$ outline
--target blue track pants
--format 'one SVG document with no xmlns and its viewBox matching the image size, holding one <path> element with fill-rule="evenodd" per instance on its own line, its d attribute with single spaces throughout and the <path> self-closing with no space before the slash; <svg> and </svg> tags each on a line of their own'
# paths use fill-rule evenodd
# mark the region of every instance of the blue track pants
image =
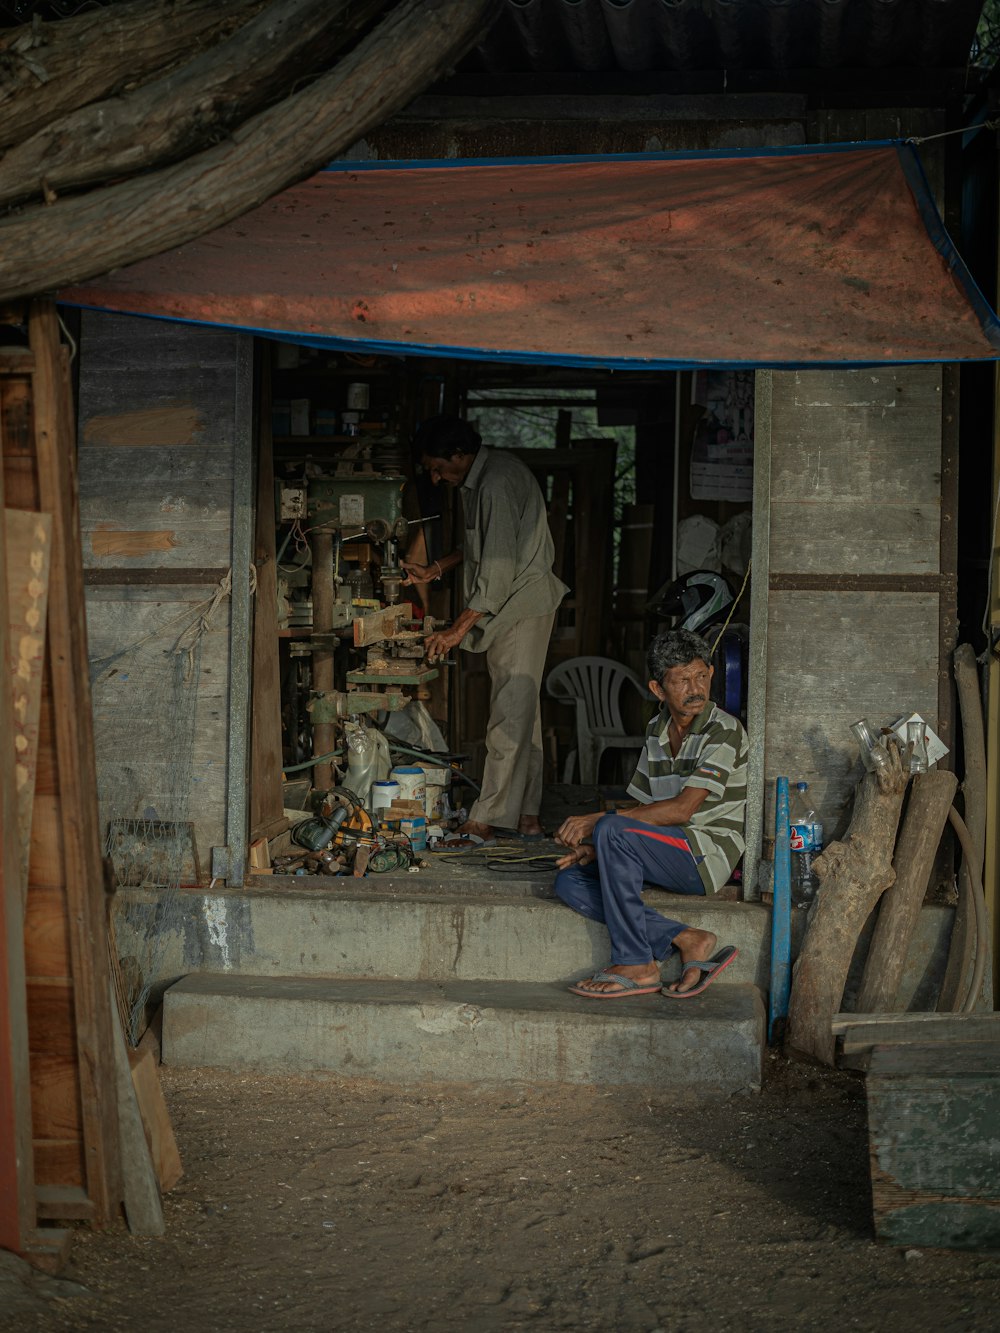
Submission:
<svg viewBox="0 0 1000 1333">
<path fill-rule="evenodd" d="M 596 862 L 559 871 L 554 884 L 555 893 L 565 904 L 583 916 L 605 924 L 611 938 L 611 964 L 637 965 L 667 958 L 673 951 L 673 939 L 686 928 L 684 924 L 667 918 L 642 903 L 642 890 L 647 882 L 679 894 L 704 895 L 704 887 L 697 868 L 698 862 L 682 827 L 651 826 L 625 815 L 607 813 L 596 823 L 592 836 L 597 855 Z"/>
</svg>

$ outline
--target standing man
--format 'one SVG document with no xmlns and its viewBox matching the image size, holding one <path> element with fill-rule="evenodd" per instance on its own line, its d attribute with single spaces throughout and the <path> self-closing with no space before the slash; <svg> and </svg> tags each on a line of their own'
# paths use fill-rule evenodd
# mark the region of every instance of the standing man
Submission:
<svg viewBox="0 0 1000 1333">
<path fill-rule="evenodd" d="M 743 852 L 748 740 L 741 722 L 712 703 L 709 694 L 713 672 L 710 647 L 701 636 L 683 629 L 659 633 L 648 649 L 649 687 L 662 706 L 647 728 L 645 747 L 627 791 L 639 804 L 623 811 L 568 817 L 557 831 L 556 841 L 572 850 L 560 860 L 554 891 L 574 911 L 608 926 L 612 960 L 607 968 L 569 988 L 576 994 L 597 1000 L 660 992 L 672 999 L 689 998 L 702 992 L 738 954 L 732 945 L 717 951 L 715 934 L 668 919 L 641 902 L 644 883 L 653 883 L 677 894 L 712 894 L 724 885 Z M 680 952 L 683 970 L 680 980 L 662 989 L 658 963 L 676 950 Z"/>
<path fill-rule="evenodd" d="M 492 687 L 482 790 L 459 834 L 478 840 L 491 840 L 498 829 L 511 829 L 529 836 L 541 834 L 540 813 L 543 760 L 539 695 L 544 665 L 557 607 L 569 589 L 552 573 L 554 550 L 541 491 L 529 469 L 515 457 L 483 447 L 481 436 L 469 423 L 458 417 L 435 416 L 422 423 L 416 438 L 422 465 L 436 485 L 443 483 L 460 489 L 464 518 L 463 547 L 426 566 L 403 560 L 408 584 L 424 584 L 463 564 L 463 607 L 451 627 L 427 636 L 428 660 L 440 660 L 459 645 L 471 652 L 485 652 Z"/>
</svg>

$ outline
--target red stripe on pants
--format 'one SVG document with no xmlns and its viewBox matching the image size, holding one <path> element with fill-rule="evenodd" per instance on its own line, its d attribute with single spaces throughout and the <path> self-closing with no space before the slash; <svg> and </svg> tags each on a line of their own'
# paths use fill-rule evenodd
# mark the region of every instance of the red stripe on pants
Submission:
<svg viewBox="0 0 1000 1333">
<path fill-rule="evenodd" d="M 663 834 L 654 833 L 644 828 L 631 827 L 625 830 L 625 832 L 633 833 L 653 839 L 684 850 L 691 850 L 688 841 Z"/>
</svg>

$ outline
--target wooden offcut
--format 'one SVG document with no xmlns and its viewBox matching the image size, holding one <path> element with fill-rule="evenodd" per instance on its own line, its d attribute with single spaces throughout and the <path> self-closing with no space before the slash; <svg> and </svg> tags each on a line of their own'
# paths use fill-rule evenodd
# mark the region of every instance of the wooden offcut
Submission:
<svg viewBox="0 0 1000 1333">
<path fill-rule="evenodd" d="M 851 1055 L 869 1051 L 876 1046 L 901 1045 L 917 1045 L 932 1041 L 950 1044 L 972 1041 L 1000 1041 L 1000 1013 L 983 1013 L 954 1015 L 934 1012 L 872 1012 L 840 1013 L 832 1020 L 831 1029 L 835 1037 L 841 1037 L 843 1054 Z"/>
<path fill-rule="evenodd" d="M 183 1175 L 181 1160 L 161 1087 L 155 1054 L 150 1047 L 128 1050 L 128 1057 L 137 1105 L 152 1163 L 160 1190 L 163 1194 L 173 1188 Z"/>
<path fill-rule="evenodd" d="M 936 770 L 915 776 L 894 859 L 895 882 L 886 892 L 879 905 L 877 921 L 866 961 L 857 1007 L 861 1012 L 876 1012 L 892 1009 L 901 981 L 910 943 L 917 925 L 939 843 L 957 787 L 957 778 L 952 772 Z"/>
</svg>

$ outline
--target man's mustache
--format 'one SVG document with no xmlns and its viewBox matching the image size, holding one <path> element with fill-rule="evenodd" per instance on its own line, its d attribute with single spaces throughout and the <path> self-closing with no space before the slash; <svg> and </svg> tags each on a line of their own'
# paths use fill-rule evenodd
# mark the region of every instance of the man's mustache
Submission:
<svg viewBox="0 0 1000 1333">
<path fill-rule="evenodd" d="M 683 702 L 685 706 L 689 704 L 700 703 L 705 703 L 705 696 L 699 695 L 693 695 L 685 698 Z"/>
</svg>

